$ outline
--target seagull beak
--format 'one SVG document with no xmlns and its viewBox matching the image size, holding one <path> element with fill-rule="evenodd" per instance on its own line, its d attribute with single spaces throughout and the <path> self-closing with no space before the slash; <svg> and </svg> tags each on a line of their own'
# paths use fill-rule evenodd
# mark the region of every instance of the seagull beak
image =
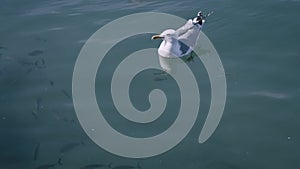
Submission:
<svg viewBox="0 0 300 169">
<path fill-rule="evenodd" d="M 153 35 L 151 39 L 153 40 L 162 38 L 164 38 L 159 35 L 154 35 L 154 37 Z"/>
</svg>

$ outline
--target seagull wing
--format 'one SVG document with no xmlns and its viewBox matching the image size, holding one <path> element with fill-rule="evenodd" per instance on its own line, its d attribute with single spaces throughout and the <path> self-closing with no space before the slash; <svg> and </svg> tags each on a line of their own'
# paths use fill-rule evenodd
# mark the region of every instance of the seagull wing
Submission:
<svg viewBox="0 0 300 169">
<path fill-rule="evenodd" d="M 188 20 L 186 24 L 177 30 L 178 32 L 177 31 L 178 35 L 180 32 L 180 35 L 178 36 L 178 40 L 184 43 L 189 46 L 189 47 L 193 49 L 196 45 L 196 43 L 199 37 L 202 27 L 202 26 L 198 24 L 194 25 L 191 19 L 189 20 Z"/>
<path fill-rule="evenodd" d="M 179 37 L 187 32 L 195 26 L 192 22 L 192 21 L 190 18 L 186 23 L 186 24 L 177 29 L 176 32 L 177 36 Z"/>
</svg>

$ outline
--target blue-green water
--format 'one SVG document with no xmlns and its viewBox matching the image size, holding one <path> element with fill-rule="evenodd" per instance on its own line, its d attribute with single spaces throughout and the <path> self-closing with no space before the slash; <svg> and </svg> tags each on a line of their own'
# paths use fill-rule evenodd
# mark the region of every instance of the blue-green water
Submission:
<svg viewBox="0 0 300 169">
<path fill-rule="evenodd" d="M 126 0 L 122 1 L 94 0 L 40 0 L 0 0 L 0 7 L 0 169 L 36 168 L 42 165 L 55 163 L 61 157 L 63 165 L 57 165 L 53 168 L 80 168 L 89 164 L 131 165 L 136 166 L 138 162 L 143 169 L 248 169 L 257 168 L 266 169 L 299 168 L 300 149 L 299 118 L 300 108 L 299 104 L 300 98 L 300 51 L 299 47 L 300 31 L 300 0 L 281 0 L 249 1 L 245 2 L 236 0 L 217 1 L 213 0 L 197 1 L 193 0 L 181 1 L 170 1 Z M 213 136 L 203 144 L 198 144 L 197 139 L 208 111 L 210 100 L 210 87 L 208 77 L 199 59 L 189 65 L 199 76 L 198 80 L 201 94 L 201 106 L 196 124 L 188 136 L 175 148 L 161 155 L 145 159 L 129 159 L 116 156 L 105 151 L 92 142 L 82 129 L 77 119 L 72 102 L 72 74 L 77 57 L 86 40 L 97 30 L 109 22 L 129 14 L 152 11 L 169 13 L 185 18 L 192 18 L 199 9 L 207 11 L 213 10 L 214 14 L 208 20 L 203 30 L 215 46 L 222 60 L 227 76 L 227 102 L 222 120 Z M 104 111 L 116 111 L 110 98 L 109 84 L 112 70 L 124 55 L 134 51 L 133 46 L 139 49 L 147 47 L 157 47 L 159 42 L 148 41 L 152 35 L 140 35 L 129 39 L 119 44 L 107 56 L 106 63 L 96 81 L 96 91 L 98 100 Z M 180 101 L 177 86 L 173 80 L 159 81 L 154 80 L 151 70 L 139 74 L 132 83 L 132 102 L 139 109 L 144 110 L 148 108 L 147 98 L 150 90 L 159 87 L 166 92 L 170 100 L 166 110 L 177 110 Z M 174 119 L 176 114 L 165 112 L 171 117 L 155 126 L 136 126 L 125 121 L 115 114 L 108 117 L 116 129 L 129 135 L 147 136 L 162 132 Z M 117 59 L 112 59 L 115 55 Z"/>
</svg>

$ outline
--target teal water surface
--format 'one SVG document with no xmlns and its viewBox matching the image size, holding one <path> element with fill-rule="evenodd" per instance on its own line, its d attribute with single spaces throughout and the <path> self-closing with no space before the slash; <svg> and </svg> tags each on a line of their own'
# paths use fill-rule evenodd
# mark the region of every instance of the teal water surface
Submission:
<svg viewBox="0 0 300 169">
<path fill-rule="evenodd" d="M 80 168 L 92 164 L 103 164 L 105 169 L 121 165 L 128 165 L 145 169 L 279 169 L 287 168 L 295 169 L 300 167 L 300 135 L 298 130 L 300 126 L 300 81 L 299 77 L 300 67 L 300 50 L 299 45 L 300 31 L 300 0 L 278 0 L 250 1 L 226 0 L 222 1 L 210 0 L 165 1 L 151 0 L 117 0 L 113 1 L 103 0 L 0 0 L 0 7 L 0 169 L 13 169 L 46 167 L 70 169 Z M 214 14 L 207 20 L 203 30 L 212 42 L 220 55 L 226 73 L 227 85 L 227 103 L 222 120 L 213 136 L 203 144 L 198 144 L 197 140 L 207 114 L 210 102 L 210 86 L 207 73 L 199 60 L 188 64 L 196 72 L 201 94 L 201 106 L 196 124 L 186 138 L 175 148 L 161 155 L 144 159 L 132 159 L 120 157 L 105 151 L 90 140 L 81 127 L 75 113 L 72 100 L 72 78 L 74 66 L 79 53 L 86 40 L 96 31 L 107 23 L 123 16 L 139 12 L 164 12 L 184 18 L 192 18 L 198 10 L 208 11 L 213 10 Z M 117 113 L 111 99 L 109 86 L 113 69 L 125 55 L 139 49 L 159 46 L 159 42 L 150 41 L 151 34 L 131 37 L 120 43 L 107 54 L 105 63 L 96 80 L 96 96 L 104 111 L 114 113 L 106 115 L 115 129 L 131 136 L 146 137 L 162 132 L 175 120 L 180 101 L 178 87 L 173 79 L 156 80 L 152 77 L 155 70 L 144 71 L 138 74 L 132 82 L 131 100 L 137 109 L 144 110 L 149 109 L 148 94 L 152 89 L 159 88 L 166 92 L 168 103 L 163 119 L 151 125 L 134 125 L 123 119 Z"/>
</svg>

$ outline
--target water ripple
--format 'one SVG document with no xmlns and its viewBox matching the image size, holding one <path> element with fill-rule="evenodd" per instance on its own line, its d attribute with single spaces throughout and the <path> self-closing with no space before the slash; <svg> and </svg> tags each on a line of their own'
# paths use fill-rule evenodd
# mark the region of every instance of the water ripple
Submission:
<svg viewBox="0 0 300 169">
<path fill-rule="evenodd" d="M 288 94 L 284 93 L 280 93 L 268 91 L 256 91 L 251 93 L 250 94 L 250 95 L 257 96 L 265 97 L 269 98 L 278 99 L 286 99 L 292 97 Z"/>
</svg>

